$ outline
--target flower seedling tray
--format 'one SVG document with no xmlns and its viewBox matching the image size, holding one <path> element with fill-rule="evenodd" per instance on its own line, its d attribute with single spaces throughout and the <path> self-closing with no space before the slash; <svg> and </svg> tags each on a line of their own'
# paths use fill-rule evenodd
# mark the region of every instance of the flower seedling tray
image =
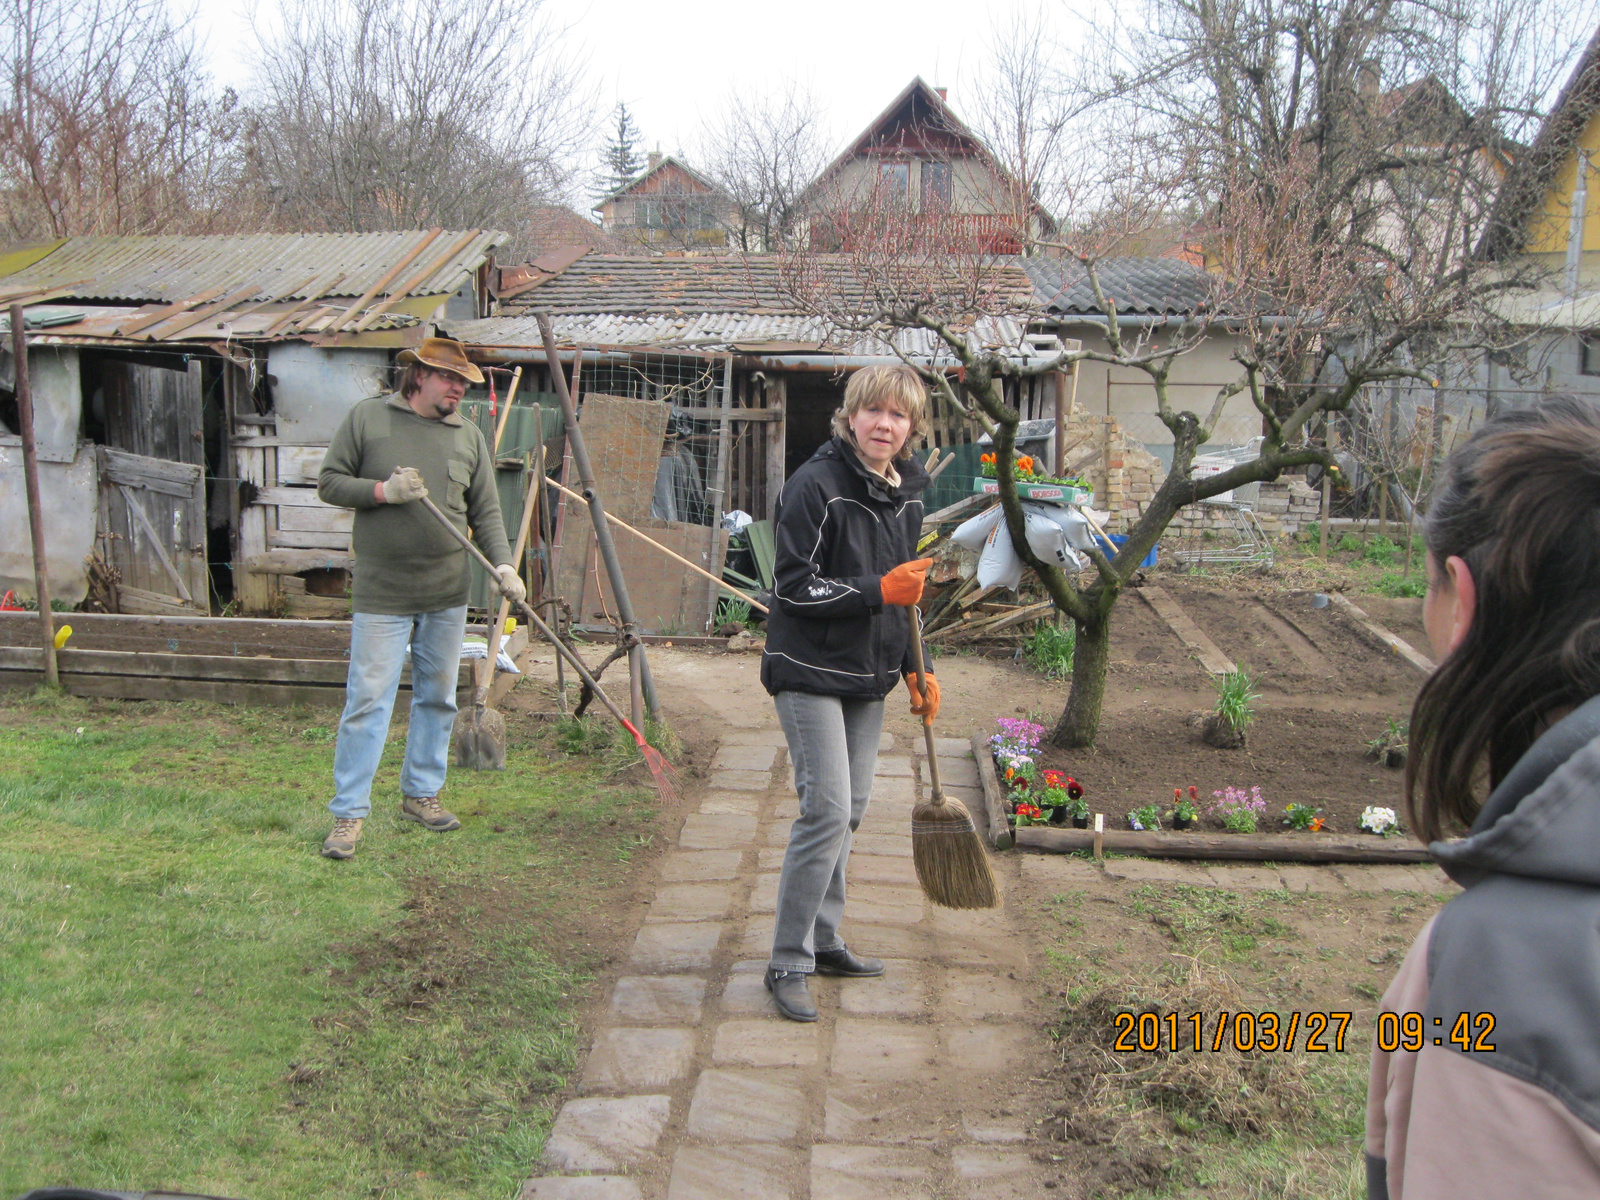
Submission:
<svg viewBox="0 0 1600 1200">
<path fill-rule="evenodd" d="M 1028 483 L 1018 482 L 1015 487 L 1020 498 L 1037 501 L 1076 505 L 1091 502 L 1093 495 L 1093 490 L 1055 483 Z M 974 494 L 999 495 L 999 480 L 979 477 L 974 482 Z"/>
</svg>

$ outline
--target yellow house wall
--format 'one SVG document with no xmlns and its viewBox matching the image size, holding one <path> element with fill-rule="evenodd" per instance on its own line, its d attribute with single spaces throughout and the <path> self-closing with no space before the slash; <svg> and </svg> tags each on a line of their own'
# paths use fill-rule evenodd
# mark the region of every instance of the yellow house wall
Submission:
<svg viewBox="0 0 1600 1200">
<path fill-rule="evenodd" d="M 1534 254 L 1566 255 L 1570 233 L 1577 169 L 1577 155 L 1572 153 L 1562 165 L 1544 199 L 1542 206 L 1530 224 L 1527 250 Z M 1591 117 L 1580 138 L 1579 147 L 1590 154 L 1590 168 L 1587 178 L 1587 197 L 1583 249 L 1586 254 L 1600 254 L 1600 111 Z"/>
</svg>

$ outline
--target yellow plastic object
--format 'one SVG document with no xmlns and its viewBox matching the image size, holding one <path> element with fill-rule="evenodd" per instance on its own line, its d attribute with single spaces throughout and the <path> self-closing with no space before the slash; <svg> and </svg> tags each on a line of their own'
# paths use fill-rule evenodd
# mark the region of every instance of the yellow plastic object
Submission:
<svg viewBox="0 0 1600 1200">
<path fill-rule="evenodd" d="M 67 641 L 72 636 L 73 630 L 70 625 L 63 625 L 57 631 L 54 638 L 54 645 L 57 650 L 63 648 Z"/>
<path fill-rule="evenodd" d="M 504 635 L 508 636 L 515 632 L 518 623 L 516 618 L 508 616 L 504 623 L 503 628 Z"/>
</svg>

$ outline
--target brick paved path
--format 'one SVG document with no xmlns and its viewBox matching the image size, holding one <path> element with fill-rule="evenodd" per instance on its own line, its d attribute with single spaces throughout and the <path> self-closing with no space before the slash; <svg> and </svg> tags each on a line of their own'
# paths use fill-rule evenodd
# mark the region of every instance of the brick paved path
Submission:
<svg viewBox="0 0 1600 1200">
<path fill-rule="evenodd" d="M 779 1018 L 762 984 L 788 827 L 798 813 L 782 733 L 750 667 L 697 673 L 662 656 L 656 676 L 692 690 L 727 725 L 703 799 L 686 819 L 662 865 L 653 902 L 611 993 L 577 1092 L 557 1114 L 540 1175 L 527 1182 L 522 1200 L 897 1200 L 901 1197 L 1034 1198 L 1048 1193 L 1060 1171 L 1033 1160 L 1024 1090 L 1029 1077 L 1055 1057 L 1037 1018 L 1030 1019 L 1028 957 L 1009 912 L 954 913 L 925 903 L 910 858 L 910 811 L 927 782 L 922 743 L 893 700 L 870 809 L 854 842 L 844 936 L 857 951 L 886 959 L 886 976 L 873 980 L 812 979 L 820 1021 L 802 1025 Z M 1338 873 L 1308 868 L 1226 867 L 1120 860 L 1109 873 L 1114 878 L 1201 882 L 1230 888 L 1344 889 Z M 1003 890 L 1019 873 L 1066 887 L 1101 870 L 1079 859 L 1012 855 L 995 862 Z M 940 777 L 949 793 L 981 806 L 968 742 L 939 739 Z M 1432 888 L 1431 868 L 1379 868 L 1366 887 Z"/>
</svg>

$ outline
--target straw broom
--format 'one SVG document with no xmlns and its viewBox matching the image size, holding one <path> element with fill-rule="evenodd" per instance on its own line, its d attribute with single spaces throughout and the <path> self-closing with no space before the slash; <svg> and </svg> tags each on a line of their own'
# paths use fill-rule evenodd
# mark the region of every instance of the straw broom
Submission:
<svg viewBox="0 0 1600 1200">
<path fill-rule="evenodd" d="M 932 728 L 932 715 L 923 718 L 932 799 L 916 804 L 912 819 L 912 850 L 916 873 L 925 896 L 936 905 L 958 909 L 980 909 L 997 907 L 998 899 L 996 885 L 985 850 L 968 810 L 958 799 L 946 799 L 939 779 Z M 910 607 L 911 641 L 919 693 L 926 697 L 925 672 L 919 610 L 914 606 Z"/>
</svg>

